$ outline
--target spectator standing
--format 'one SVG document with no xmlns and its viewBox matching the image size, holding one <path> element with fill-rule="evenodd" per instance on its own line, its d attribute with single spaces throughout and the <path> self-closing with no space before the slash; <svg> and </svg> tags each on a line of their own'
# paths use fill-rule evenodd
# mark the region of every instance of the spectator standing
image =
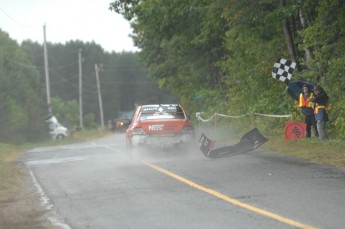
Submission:
<svg viewBox="0 0 345 229">
<path fill-rule="evenodd" d="M 314 97 L 308 100 L 314 104 L 314 111 L 317 128 L 319 135 L 320 140 L 327 140 L 328 138 L 326 127 L 327 121 L 329 120 L 328 117 L 328 100 L 329 98 L 325 91 L 320 87 L 316 85 L 313 89 Z"/>
<path fill-rule="evenodd" d="M 313 127 L 314 134 L 317 138 L 319 136 L 316 124 L 313 106 L 313 103 L 308 101 L 314 97 L 314 95 L 311 91 L 310 93 L 308 86 L 305 84 L 304 83 L 302 90 L 303 88 L 303 92 L 300 95 L 298 104 L 301 110 L 301 111 L 305 118 L 306 128 L 306 137 L 309 138 L 311 137 L 311 131 Z"/>
</svg>

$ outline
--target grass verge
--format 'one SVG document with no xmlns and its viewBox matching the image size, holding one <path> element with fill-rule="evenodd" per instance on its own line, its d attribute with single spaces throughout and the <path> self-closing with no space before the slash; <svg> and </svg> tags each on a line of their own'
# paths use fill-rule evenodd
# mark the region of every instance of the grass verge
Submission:
<svg viewBox="0 0 345 229">
<path fill-rule="evenodd" d="M 20 173 L 17 167 L 16 161 L 21 152 L 19 148 L 17 146 L 6 144 L 1 144 L 0 142 L 0 181 L 1 179 L 0 186 L 0 198 L 4 196 L 5 193 L 10 192 L 14 192 L 16 188 L 17 180 L 16 178 L 20 175 Z"/>
<path fill-rule="evenodd" d="M 343 141 L 330 140 L 326 141 L 321 141 L 316 138 L 305 139 L 285 141 L 280 137 L 272 137 L 266 144 L 261 147 L 267 150 L 273 151 L 292 156 L 300 158 L 317 163 L 324 164 L 332 165 L 338 167 L 345 168 L 345 142 Z"/>
</svg>

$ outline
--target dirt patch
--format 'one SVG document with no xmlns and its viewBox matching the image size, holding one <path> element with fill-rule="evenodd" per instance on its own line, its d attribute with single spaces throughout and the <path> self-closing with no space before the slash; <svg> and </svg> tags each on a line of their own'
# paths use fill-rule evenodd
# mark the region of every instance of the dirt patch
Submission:
<svg viewBox="0 0 345 229">
<path fill-rule="evenodd" d="M 59 229 L 49 221 L 48 216 L 50 212 L 45 207 L 41 205 L 40 200 L 40 196 L 30 176 L 24 167 L 19 167 L 20 175 L 18 178 L 18 185 L 16 189 L 9 192 L 2 193 L 0 197 L 0 229 Z"/>
</svg>

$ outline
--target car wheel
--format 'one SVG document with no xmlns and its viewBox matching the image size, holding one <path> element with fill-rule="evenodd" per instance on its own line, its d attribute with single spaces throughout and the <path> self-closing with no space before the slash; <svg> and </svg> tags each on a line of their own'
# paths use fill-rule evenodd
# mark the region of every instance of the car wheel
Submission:
<svg viewBox="0 0 345 229">
<path fill-rule="evenodd" d="M 56 137 L 57 140 L 61 140 L 65 138 L 66 137 L 62 134 L 58 134 Z"/>
</svg>

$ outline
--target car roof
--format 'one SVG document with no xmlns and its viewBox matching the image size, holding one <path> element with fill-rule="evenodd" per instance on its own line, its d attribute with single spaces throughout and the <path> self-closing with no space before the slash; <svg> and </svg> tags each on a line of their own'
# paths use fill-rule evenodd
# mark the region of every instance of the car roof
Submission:
<svg viewBox="0 0 345 229">
<path fill-rule="evenodd" d="M 153 107 L 168 106 L 179 106 L 179 104 L 147 104 L 145 105 L 141 105 L 141 107 Z"/>
<path fill-rule="evenodd" d="M 169 112 L 183 112 L 183 111 L 182 107 L 178 104 L 151 104 L 149 105 L 142 105 L 141 108 L 141 112 L 147 113 L 158 112 L 164 112 L 162 111 Z"/>
</svg>

